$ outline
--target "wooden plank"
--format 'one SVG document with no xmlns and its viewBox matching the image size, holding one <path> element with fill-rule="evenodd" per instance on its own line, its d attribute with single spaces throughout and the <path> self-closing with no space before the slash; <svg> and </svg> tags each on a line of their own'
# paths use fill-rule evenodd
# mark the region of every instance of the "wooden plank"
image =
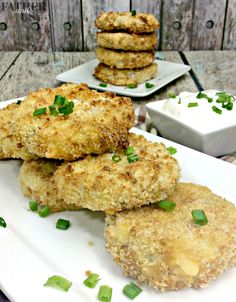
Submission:
<svg viewBox="0 0 236 302">
<path fill-rule="evenodd" d="M 1 52 L 0 55 L 0 79 L 2 78 L 7 71 L 11 66 L 16 59 L 19 54 L 19 52 Z"/>
<path fill-rule="evenodd" d="M 228 6 L 226 18 L 224 34 L 223 49 L 236 49 L 236 6 L 236 0 L 228 0 Z"/>
<path fill-rule="evenodd" d="M 152 0 L 148 1 L 138 0 L 131 0 L 131 9 L 133 9 L 139 12 L 149 13 L 155 15 L 159 22 L 160 24 L 161 20 L 161 12 L 162 0 Z M 157 33 L 158 39 L 158 43 L 157 48 L 160 49 L 160 30 L 158 30 Z"/>
<path fill-rule="evenodd" d="M 191 51 L 189 52 L 184 52 L 185 55 L 193 70 L 197 76 L 200 82 L 203 86 L 205 90 L 208 89 L 217 89 L 229 92 L 236 95 L 235 77 L 236 73 L 236 65 L 232 63 L 236 61 L 236 51 L 199 51 L 197 52 Z"/>
<path fill-rule="evenodd" d="M 6 1 L 1 3 L 0 4 L 0 50 L 10 51 L 15 50 L 20 50 L 20 35 L 18 29 L 17 20 L 15 10 L 13 3 L 10 3 Z"/>
<path fill-rule="evenodd" d="M 57 0 L 51 0 L 51 9 L 52 15 L 51 15 L 53 27 L 54 47 L 54 51 L 75 51 L 83 49 L 82 32 L 81 7 L 81 0 L 69 0 L 65 1 Z"/>
<path fill-rule="evenodd" d="M 193 0 L 186 1 L 178 0 L 173 0 L 171 1 L 164 1 L 163 5 L 162 24 L 162 41 L 161 50 L 189 50 L 190 48 L 192 25 Z"/>
<path fill-rule="evenodd" d="M 49 5 L 48 0 L 43 0 L 36 2 L 32 2 L 28 0 L 21 0 L 22 5 L 24 4 L 28 9 L 29 13 L 21 13 L 17 14 L 20 29 L 21 41 L 21 49 L 25 50 L 38 51 L 36 50 L 45 51 L 52 50 L 52 43 L 49 13 Z"/>
<path fill-rule="evenodd" d="M 72 53 L 68 52 L 64 53 L 52 53 L 36 52 L 32 53 L 28 52 L 22 52 L 15 63 L 8 71 L 0 82 L 0 89 L 1 93 L 0 100 L 5 100 L 22 96 L 27 95 L 29 92 L 39 88 L 48 87 L 54 87 L 58 85 L 58 83 L 55 76 L 62 72 L 75 67 L 88 61 L 95 58 L 95 53 Z"/>
<path fill-rule="evenodd" d="M 82 0 L 82 6 L 83 22 L 84 44 L 84 50 L 93 50 L 96 43 L 96 34 L 97 30 L 94 24 L 96 18 L 102 10 L 103 11 L 129 11 L 130 9 L 130 4 L 128 0 L 124 0 L 114 1 L 110 0 L 98 1 L 90 1 Z"/>
<path fill-rule="evenodd" d="M 191 50 L 204 50 L 221 49 L 222 42 L 223 36 L 223 30 L 225 13 L 226 5 L 226 0 L 195 0 L 193 26 L 192 37 Z"/>
</svg>

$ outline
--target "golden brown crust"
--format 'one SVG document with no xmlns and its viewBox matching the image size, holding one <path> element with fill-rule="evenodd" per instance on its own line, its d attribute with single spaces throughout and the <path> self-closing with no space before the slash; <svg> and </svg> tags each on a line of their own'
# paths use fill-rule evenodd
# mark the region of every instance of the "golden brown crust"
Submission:
<svg viewBox="0 0 236 302">
<path fill-rule="evenodd" d="M 104 31 L 123 30 L 128 32 L 137 34 L 154 32 L 159 26 L 158 22 L 154 15 L 145 13 L 138 13 L 134 16 L 132 16 L 131 12 L 102 12 L 96 19 L 95 23 L 96 27 Z"/>
<path fill-rule="evenodd" d="M 97 42 L 99 46 L 101 46 L 105 48 L 130 51 L 143 51 L 152 50 L 156 48 L 157 44 L 157 37 L 155 33 L 138 35 L 137 34 L 133 34 L 122 32 L 112 32 L 114 33 L 106 32 L 97 32 Z"/>
<path fill-rule="evenodd" d="M 107 92 L 103 93 L 99 93 L 95 90 L 91 90 L 84 84 L 65 84 L 54 89 L 50 88 L 42 89 L 32 93 L 22 102 L 17 114 L 15 124 L 16 131 L 22 143 L 26 145 L 30 152 L 34 153 L 41 157 L 70 160 L 74 160 L 88 154 L 94 153 L 99 154 L 111 149 L 115 149 L 122 145 L 127 145 L 128 131 L 133 125 L 134 121 L 134 109 L 130 98 L 126 97 L 119 97 L 112 93 Z M 36 108 L 47 107 L 53 103 L 55 95 L 60 95 L 65 97 L 74 101 L 74 112 L 68 116 L 53 116 L 48 113 L 38 116 L 33 116 L 33 113 Z"/>
<path fill-rule="evenodd" d="M 119 51 L 108 49 L 101 47 L 97 47 L 96 50 L 96 54 L 97 58 L 100 62 L 105 64 L 111 67 L 114 67 L 120 69 L 133 69 L 145 67 L 151 64 L 152 64 L 155 59 L 155 52 L 153 51 L 142 51 L 138 52 L 124 51 Z"/>
<path fill-rule="evenodd" d="M 97 210 L 105 211 L 111 213 L 128 209 L 155 202 L 164 198 L 173 191 L 180 175 L 178 162 L 172 157 L 171 157 L 163 144 L 149 142 L 144 137 L 130 134 L 130 145 L 133 146 L 140 160 L 133 163 L 128 163 L 127 157 L 121 149 L 118 153 L 122 160 L 116 163 L 111 160 L 114 153 L 105 153 L 96 157 L 90 156 L 76 162 L 63 164 L 55 173 L 54 180 L 57 186 L 58 196 L 63 199 L 70 205 L 76 205 L 96 211 Z"/>
<path fill-rule="evenodd" d="M 49 206 L 52 212 L 56 212 L 66 210 L 76 210 L 79 208 L 67 205 L 63 200 L 57 197 L 56 187 L 53 181 L 53 176 L 55 172 L 61 164 L 60 162 L 56 161 L 51 161 L 42 159 L 40 160 L 24 161 L 21 167 L 19 176 L 19 180 L 22 191 L 25 196 L 33 200 L 37 201 L 38 204 L 42 206 Z"/>
<path fill-rule="evenodd" d="M 111 68 L 103 63 L 99 63 L 95 70 L 94 76 L 101 81 L 111 84 L 121 86 L 127 86 L 131 84 L 137 85 L 138 84 L 142 83 L 155 77 L 157 73 L 157 64 L 155 63 L 143 68 L 133 70 L 127 69 L 123 69 Z"/>
<path fill-rule="evenodd" d="M 235 206 L 226 200 L 212 193 L 208 188 L 197 185 L 185 183 L 180 183 L 174 193 L 168 196 L 168 200 L 176 202 L 176 209 L 172 212 L 168 212 L 158 209 L 154 206 L 145 207 L 133 211 L 118 213 L 114 216 L 108 216 L 106 219 L 105 236 L 107 241 L 106 246 L 112 255 L 114 261 L 121 267 L 125 274 L 162 291 L 182 289 L 188 287 L 205 287 L 228 267 L 236 264 L 236 210 Z M 208 219 L 208 224 L 202 227 L 194 224 L 191 214 L 192 209 L 201 209 L 205 211 Z"/>
<path fill-rule="evenodd" d="M 13 103 L 0 110 L 0 159 L 15 158 L 19 158 L 27 160 L 27 159 L 31 159 L 36 158 L 36 156 L 30 153 L 26 147 L 17 137 L 13 128 L 13 127 L 15 120 L 15 116 L 20 106 L 15 103 Z"/>
</svg>

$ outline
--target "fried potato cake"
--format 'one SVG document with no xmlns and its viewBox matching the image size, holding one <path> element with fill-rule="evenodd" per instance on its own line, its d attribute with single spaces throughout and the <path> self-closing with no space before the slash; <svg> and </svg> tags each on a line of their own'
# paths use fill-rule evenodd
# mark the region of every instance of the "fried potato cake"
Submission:
<svg viewBox="0 0 236 302">
<path fill-rule="evenodd" d="M 137 34 L 133 34 L 122 32 L 97 32 L 97 44 L 102 47 L 110 49 L 124 50 L 129 51 L 146 51 L 155 49 L 157 45 L 157 37 L 155 33 L 138 35 Z"/>
<path fill-rule="evenodd" d="M 57 197 L 55 185 L 53 181 L 53 176 L 55 172 L 61 164 L 59 161 L 56 161 L 41 159 L 38 160 L 24 161 L 21 167 L 19 176 L 19 180 L 22 191 L 25 196 L 33 200 L 37 201 L 38 204 L 42 206 L 49 206 L 52 212 L 56 212 L 66 210 L 76 210 L 79 208 L 65 204 L 64 200 Z"/>
<path fill-rule="evenodd" d="M 130 70 L 131 69 L 123 69 L 111 68 L 103 63 L 99 63 L 95 70 L 94 76 L 98 79 L 106 83 L 121 86 L 136 85 L 142 83 L 155 77 L 157 73 L 157 64 L 155 63 L 143 68 Z"/>
<path fill-rule="evenodd" d="M 112 93 L 107 92 L 101 93 L 94 90 L 90 90 L 85 84 L 65 84 L 54 89 L 50 88 L 43 89 L 30 93 L 24 101 L 17 112 L 15 123 L 15 129 L 21 142 L 26 145 L 30 152 L 36 154 L 40 157 L 69 160 L 74 160 L 88 154 L 94 153 L 99 154 L 109 150 L 113 150 L 119 147 L 120 145 L 127 146 L 128 140 L 128 130 L 133 126 L 134 120 L 134 109 L 130 97 L 119 97 Z M 73 112 L 68 115 L 60 115 L 54 116 L 49 113 L 48 106 L 52 105 L 56 95 L 62 96 L 74 102 Z M 35 116 L 33 116 L 34 109 L 47 107 L 47 113 Z"/>
<path fill-rule="evenodd" d="M 95 211 L 104 211 L 108 213 L 112 213 L 141 206 L 145 204 L 149 204 L 165 198 L 174 190 L 180 175 L 179 166 L 176 160 L 169 153 L 164 145 L 160 143 L 153 143 L 148 141 L 142 136 L 130 134 L 130 146 L 134 148 L 134 153 L 138 155 L 138 161 L 129 163 L 128 159 L 123 150 L 118 151 L 115 156 L 121 161 L 114 162 L 113 153 L 106 153 L 95 156 L 88 156 L 82 160 L 70 163 L 65 163 L 56 171 L 53 179 L 57 187 L 57 191 L 59 198 L 64 199 L 66 203 Z"/>
<path fill-rule="evenodd" d="M 16 158 L 20 158 L 25 160 L 35 158 L 37 157 L 35 155 L 30 153 L 26 147 L 17 137 L 14 130 L 13 131 L 12 123 L 14 123 L 16 113 L 19 108 L 20 105 L 13 103 L 0 110 L 0 159 Z"/>
<path fill-rule="evenodd" d="M 122 269 L 125 274 L 162 291 L 182 289 L 188 287 L 205 287 L 228 267 L 236 264 L 236 210 L 235 205 L 220 197 L 212 193 L 208 188 L 188 183 L 180 183 L 174 193 L 168 196 L 168 200 L 176 202 L 176 208 L 171 212 L 167 212 L 154 206 L 144 207 L 136 210 L 123 212 L 106 218 L 105 236 L 106 240 L 106 247 L 112 255 L 113 259 Z M 195 209 L 199 209 L 204 210 L 208 219 L 208 224 L 201 226 L 195 225 L 190 212 Z"/>
<path fill-rule="evenodd" d="M 152 64 L 155 59 L 155 52 L 153 51 L 142 51 L 138 52 L 126 51 L 120 51 L 108 49 L 101 47 L 97 47 L 96 50 L 96 54 L 97 58 L 100 62 L 105 64 L 109 66 L 110 67 L 114 67 L 120 69 L 135 69 L 144 67 L 149 65 Z"/>
<path fill-rule="evenodd" d="M 133 16 L 131 12 L 103 12 L 96 18 L 95 23 L 96 27 L 104 31 L 124 30 L 130 33 L 135 33 L 137 34 L 154 32 L 159 26 L 158 22 L 154 15 L 145 13 L 138 13 Z"/>
</svg>

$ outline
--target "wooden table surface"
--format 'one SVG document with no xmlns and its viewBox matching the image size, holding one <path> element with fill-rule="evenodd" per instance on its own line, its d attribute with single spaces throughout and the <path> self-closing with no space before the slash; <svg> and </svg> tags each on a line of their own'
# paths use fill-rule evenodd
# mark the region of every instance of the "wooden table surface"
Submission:
<svg viewBox="0 0 236 302">
<path fill-rule="evenodd" d="M 54 53 L 34 52 L 0 52 L 0 101 L 2 101 L 27 95 L 30 91 L 44 87 L 54 87 L 60 84 L 56 79 L 56 75 L 62 72 L 77 66 L 95 58 L 94 52 L 58 52 Z M 190 91 L 195 92 L 200 90 L 215 89 L 223 90 L 236 95 L 236 65 L 233 63 L 236 62 L 236 51 L 190 51 L 182 52 L 173 51 L 169 52 L 160 52 L 156 54 L 163 59 L 172 62 L 189 64 L 192 68 L 190 72 L 161 89 L 155 93 L 148 97 L 133 100 L 136 109 L 142 108 L 148 102 L 165 98 L 168 92 L 172 91 L 177 94 L 183 91 Z M 0 302 L 4 302 L 8 301 L 6 297 L 0 291 Z"/>
</svg>

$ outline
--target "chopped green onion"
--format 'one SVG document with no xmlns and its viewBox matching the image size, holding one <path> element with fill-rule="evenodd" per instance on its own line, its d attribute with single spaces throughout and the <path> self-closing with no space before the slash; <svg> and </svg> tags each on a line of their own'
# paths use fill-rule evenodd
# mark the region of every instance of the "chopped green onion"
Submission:
<svg viewBox="0 0 236 302">
<path fill-rule="evenodd" d="M 129 163 L 132 163 L 139 160 L 138 155 L 137 154 L 133 154 L 129 156 L 128 155 L 127 159 Z"/>
<path fill-rule="evenodd" d="M 69 220 L 65 220 L 60 218 L 60 219 L 57 220 L 56 227 L 57 229 L 66 230 L 70 227 L 70 222 Z"/>
<path fill-rule="evenodd" d="M 102 87 L 107 87 L 107 84 L 105 83 L 99 83 L 99 86 Z"/>
<path fill-rule="evenodd" d="M 191 102 L 193 103 L 189 103 L 188 106 L 189 108 L 193 107 L 197 107 L 198 106 L 198 102 Z"/>
<path fill-rule="evenodd" d="M 83 283 L 84 283 L 84 285 L 90 288 L 94 288 L 100 279 L 98 274 L 92 273 L 91 273 Z"/>
<path fill-rule="evenodd" d="M 167 95 L 169 98 L 176 98 L 176 94 L 173 92 L 168 92 Z"/>
<path fill-rule="evenodd" d="M 136 15 L 136 10 L 131 10 L 131 15 L 134 16 Z"/>
<path fill-rule="evenodd" d="M 177 153 L 177 149 L 171 146 L 167 148 L 167 149 L 172 156 L 174 154 Z"/>
<path fill-rule="evenodd" d="M 5 221 L 1 216 L 0 218 L 0 227 L 6 228 L 7 225 Z"/>
<path fill-rule="evenodd" d="M 32 200 L 30 201 L 29 202 L 29 209 L 34 212 L 37 211 L 38 211 L 38 203 L 36 201 Z"/>
<path fill-rule="evenodd" d="M 209 97 L 207 97 L 208 102 L 211 103 L 213 102 L 213 98 Z"/>
<path fill-rule="evenodd" d="M 42 108 L 35 109 L 33 113 L 33 116 L 36 116 L 41 115 L 46 113 L 47 109 L 46 107 L 42 107 Z"/>
<path fill-rule="evenodd" d="M 131 89 L 138 87 L 137 86 L 137 84 L 128 84 L 128 86 L 127 87 Z"/>
<path fill-rule="evenodd" d="M 65 105 L 67 106 L 59 107 L 58 111 L 62 114 L 64 115 L 68 115 L 72 113 L 73 111 L 74 106 L 74 102 L 73 101 L 69 101 L 71 102 L 67 102 L 69 103 Z"/>
<path fill-rule="evenodd" d="M 63 277 L 57 275 L 53 275 L 55 276 L 50 277 L 44 285 L 45 286 L 49 286 L 62 289 L 62 290 L 67 291 L 68 291 L 72 284 L 73 283 Z"/>
<path fill-rule="evenodd" d="M 181 104 L 181 98 L 179 98 L 178 103 L 179 104 Z"/>
<path fill-rule="evenodd" d="M 50 115 L 55 116 L 57 116 L 59 114 L 55 106 L 56 105 L 51 105 L 50 107 L 49 105 Z"/>
<path fill-rule="evenodd" d="M 126 296 L 132 300 L 136 298 L 142 291 L 143 290 L 134 283 L 132 282 L 128 283 L 130 284 L 125 285 L 124 289 L 123 287 L 123 292 Z"/>
<path fill-rule="evenodd" d="M 41 208 L 38 210 L 38 215 L 43 218 L 47 217 L 51 212 L 50 208 L 47 206 L 45 206 Z"/>
<path fill-rule="evenodd" d="M 57 105 L 63 106 L 66 100 L 66 98 L 59 95 L 56 95 L 54 101 L 55 102 L 52 104 Z"/>
<path fill-rule="evenodd" d="M 127 148 L 124 152 L 126 156 L 128 156 L 134 153 L 134 148 L 135 147 L 131 146 Z"/>
<path fill-rule="evenodd" d="M 192 212 L 191 213 L 195 224 L 198 225 L 203 226 L 207 224 L 208 222 L 208 220 L 206 216 L 204 211 L 203 210 L 199 210 L 197 208 L 196 210 L 192 210 Z"/>
<path fill-rule="evenodd" d="M 20 105 L 22 101 L 21 100 L 17 100 L 16 104 L 19 105 Z"/>
<path fill-rule="evenodd" d="M 218 114 L 222 114 L 222 110 L 215 106 L 212 106 L 212 110 L 216 113 Z"/>
<path fill-rule="evenodd" d="M 112 156 L 112 161 L 116 163 L 120 161 L 121 161 L 121 157 L 119 155 L 115 154 Z"/>
<path fill-rule="evenodd" d="M 155 87 L 154 86 L 154 84 L 149 83 L 145 83 L 145 87 L 148 89 Z"/>
<path fill-rule="evenodd" d="M 162 201 L 157 202 L 157 207 L 162 209 L 168 212 L 173 211 L 175 209 L 176 205 L 176 203 L 171 201 L 166 200 L 162 200 Z"/>
<path fill-rule="evenodd" d="M 206 98 L 207 100 L 208 96 L 207 95 L 201 92 L 199 92 L 196 97 L 198 99 Z"/>
<path fill-rule="evenodd" d="M 110 288 L 110 287 L 106 285 L 104 285 L 100 286 L 100 287 L 98 295 L 98 300 L 104 302 L 109 302 L 111 301 L 112 293 L 112 288 Z"/>
<path fill-rule="evenodd" d="M 226 109 L 228 110 L 232 110 L 233 108 L 233 103 L 231 102 L 230 101 L 227 105 Z"/>
</svg>

